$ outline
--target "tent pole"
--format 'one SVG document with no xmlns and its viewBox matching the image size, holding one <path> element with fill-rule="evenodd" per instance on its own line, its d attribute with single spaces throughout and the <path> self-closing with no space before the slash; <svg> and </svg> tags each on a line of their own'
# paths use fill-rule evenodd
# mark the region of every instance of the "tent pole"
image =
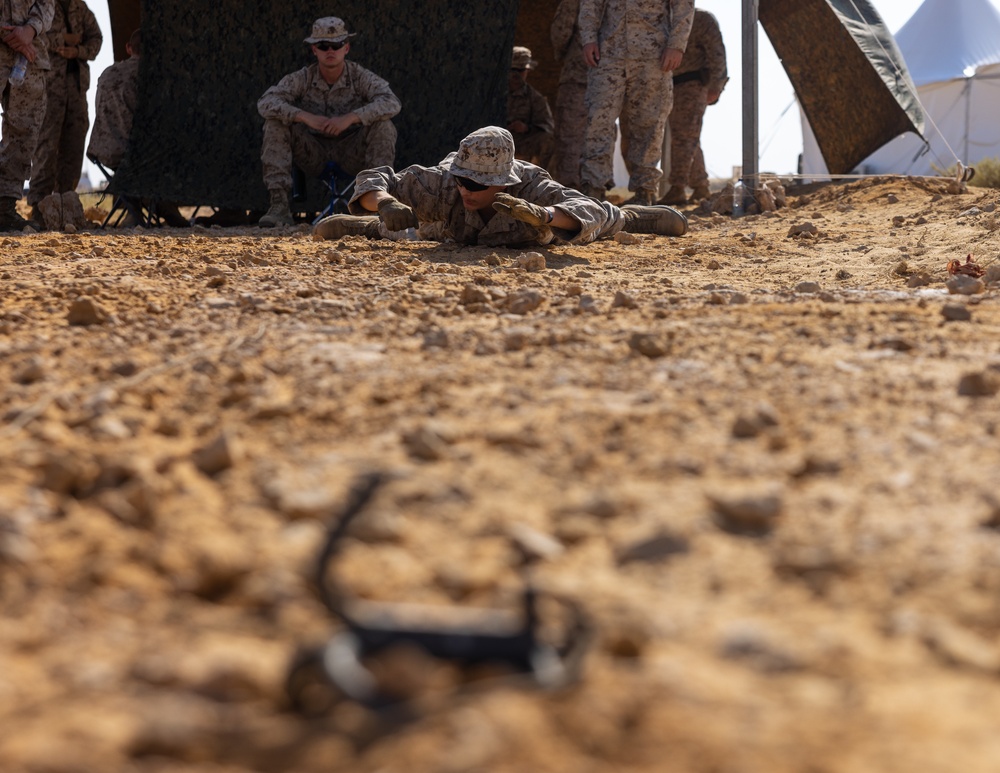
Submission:
<svg viewBox="0 0 1000 773">
<path fill-rule="evenodd" d="M 758 38 L 759 0 L 743 0 L 742 29 L 742 90 L 743 112 L 743 164 L 741 178 L 746 192 L 751 195 L 758 185 L 759 124 L 758 109 Z"/>
</svg>

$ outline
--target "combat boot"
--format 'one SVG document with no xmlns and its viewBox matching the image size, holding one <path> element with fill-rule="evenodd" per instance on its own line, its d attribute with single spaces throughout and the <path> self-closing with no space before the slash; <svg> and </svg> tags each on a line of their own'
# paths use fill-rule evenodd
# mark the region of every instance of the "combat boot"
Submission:
<svg viewBox="0 0 1000 773">
<path fill-rule="evenodd" d="M 270 203 L 269 210 L 258 220 L 258 225 L 262 227 L 291 226 L 295 223 L 289 207 L 289 193 L 284 190 L 277 189 L 269 191 Z"/>
<path fill-rule="evenodd" d="M 0 232 L 11 231 L 21 231 L 26 227 L 31 227 L 37 231 L 41 230 L 40 225 L 36 222 L 24 218 L 17 212 L 16 207 L 18 199 L 14 197 L 0 197 Z"/>
<path fill-rule="evenodd" d="M 665 205 L 675 205 L 686 204 L 688 200 L 683 186 L 676 185 L 672 185 L 669 189 L 659 201 L 658 204 Z"/>
<path fill-rule="evenodd" d="M 698 186 L 694 188 L 688 203 L 698 203 L 710 197 L 710 189 L 706 186 Z M 662 202 L 666 204 L 670 202 Z"/>
<path fill-rule="evenodd" d="M 335 214 L 322 219 L 313 227 L 313 237 L 321 239 L 335 239 L 350 235 L 364 236 L 370 239 L 382 239 L 380 231 L 380 220 L 378 216 L 359 216 L 340 214 Z"/>
<path fill-rule="evenodd" d="M 657 204 L 656 198 L 658 193 L 654 190 L 644 189 L 638 189 L 629 203 L 630 204 L 638 206 L 652 206 Z"/>
<path fill-rule="evenodd" d="M 631 233 L 644 233 L 671 236 L 680 236 L 687 232 L 688 220 L 682 213 L 671 207 L 661 205 L 655 206 L 642 206 L 631 204 L 626 204 L 620 208 L 625 218 L 625 224 L 622 230 Z"/>
</svg>

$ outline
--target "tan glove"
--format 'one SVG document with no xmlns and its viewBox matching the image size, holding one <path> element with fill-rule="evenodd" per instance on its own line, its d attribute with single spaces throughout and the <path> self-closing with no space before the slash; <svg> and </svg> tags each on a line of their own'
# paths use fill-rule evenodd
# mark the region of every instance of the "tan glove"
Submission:
<svg viewBox="0 0 1000 773">
<path fill-rule="evenodd" d="M 497 193 L 492 207 L 496 211 L 510 216 L 515 219 L 537 227 L 549 225 L 554 217 L 543 207 L 504 193 Z"/>
<path fill-rule="evenodd" d="M 411 208 L 394 198 L 391 197 L 380 201 L 377 208 L 379 217 L 389 231 L 401 231 L 418 226 L 418 219 Z"/>
</svg>

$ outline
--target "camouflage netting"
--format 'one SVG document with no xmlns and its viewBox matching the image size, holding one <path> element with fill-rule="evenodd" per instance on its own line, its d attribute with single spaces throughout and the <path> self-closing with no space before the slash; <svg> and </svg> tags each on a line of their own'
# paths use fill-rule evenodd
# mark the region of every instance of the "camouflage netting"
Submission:
<svg viewBox="0 0 1000 773">
<path fill-rule="evenodd" d="M 350 58 L 387 79 L 404 106 L 394 122 L 399 132 L 396 166 L 436 163 L 471 131 L 484 125 L 505 123 L 507 80 L 518 0 L 491 0 L 487 3 L 470 3 L 463 0 L 400 0 L 378 3 L 344 0 L 335 4 L 308 1 L 291 4 L 244 0 L 142 2 L 144 45 L 139 102 L 129 151 L 113 181 L 116 192 L 175 201 L 180 204 L 262 209 L 268 204 L 259 160 L 263 121 L 255 110 L 259 95 L 285 75 L 314 60 L 304 41 L 315 18 L 335 14 L 343 17 L 352 33 Z M 318 185 L 310 189 L 310 205 L 319 201 Z"/>
</svg>

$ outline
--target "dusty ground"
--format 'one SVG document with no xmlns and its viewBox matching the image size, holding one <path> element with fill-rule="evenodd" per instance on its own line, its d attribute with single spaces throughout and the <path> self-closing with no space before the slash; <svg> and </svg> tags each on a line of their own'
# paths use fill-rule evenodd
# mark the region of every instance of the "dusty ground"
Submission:
<svg viewBox="0 0 1000 773">
<path fill-rule="evenodd" d="M 519 251 L 357 240 L 317 243 L 304 231 L 163 231 L 0 236 L 0 769 L 12 773 L 99 771 L 675 771 L 706 773 L 994 771 L 1000 767 L 1000 438 L 1000 284 L 970 295 L 948 293 L 946 263 L 970 254 L 987 267 L 998 253 L 996 191 L 942 194 L 943 184 L 898 180 L 829 187 L 798 198 L 772 216 L 693 218 L 689 235 L 544 250 L 545 270 L 517 269 Z M 407 656 L 382 666 L 383 683 L 414 690 L 410 721 L 394 723 L 346 700 L 316 718 L 291 712 L 282 685 L 297 647 L 325 641 L 337 627 L 307 579 L 328 520 L 338 512 L 357 474 L 374 469 L 394 474 L 359 521 L 335 570 L 351 592 L 369 599 L 516 610 L 523 582 L 577 601 L 591 622 L 594 638 L 575 687 L 550 693 L 504 678 L 459 691 L 455 674 Z M 817 235 L 787 236 L 808 221 Z"/>
</svg>

